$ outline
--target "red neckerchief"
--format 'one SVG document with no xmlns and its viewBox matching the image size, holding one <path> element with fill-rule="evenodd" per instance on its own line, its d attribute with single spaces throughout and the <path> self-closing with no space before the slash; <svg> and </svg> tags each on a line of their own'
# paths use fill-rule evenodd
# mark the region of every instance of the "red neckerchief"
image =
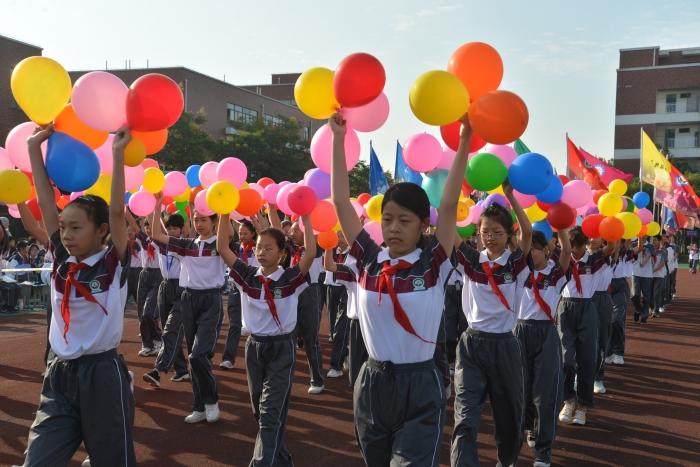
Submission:
<svg viewBox="0 0 700 467">
<path fill-rule="evenodd" d="M 272 280 L 261 275 L 257 276 L 259 281 L 263 287 L 265 299 L 269 307 L 270 312 L 274 320 L 278 326 L 281 331 L 282 329 L 282 325 L 277 311 L 276 304 L 273 297 L 270 287 Z"/>
<path fill-rule="evenodd" d="M 573 261 L 571 264 L 572 274 L 574 278 L 575 282 L 576 288 L 579 294 L 582 294 L 582 286 L 579 269 L 578 266 L 578 260 L 577 260 L 572 256 Z"/>
<path fill-rule="evenodd" d="M 339 264 L 340 264 L 344 263 L 346 255 L 346 253 L 339 253 L 335 255 L 334 261 Z"/>
<path fill-rule="evenodd" d="M 75 276 L 77 272 L 88 267 L 88 264 L 82 263 L 69 263 L 67 277 L 61 304 L 61 315 L 64 322 L 64 327 L 63 338 L 67 343 L 67 333 L 69 329 L 70 319 L 70 296 L 72 287 L 75 286 L 77 292 L 81 295 L 88 301 L 96 304 L 101 308 L 105 315 L 107 315 L 107 310 L 97 300 L 85 286 L 76 280 Z"/>
<path fill-rule="evenodd" d="M 152 261 L 153 260 L 155 259 L 155 247 L 154 247 L 152 242 L 149 242 L 147 248 L 147 253 L 148 259 Z"/>
<path fill-rule="evenodd" d="M 546 275 L 542 273 L 535 279 L 534 270 L 530 276 L 530 280 L 535 299 L 538 304 L 542 310 L 552 323 L 555 323 L 555 320 L 552 315 L 551 309 L 549 306 L 540 294 L 539 286 L 545 281 Z"/>
<path fill-rule="evenodd" d="M 304 252 L 304 247 L 300 247 L 296 248 L 293 254 L 291 261 L 291 266 L 293 267 L 298 265 L 301 259 Z"/>
<path fill-rule="evenodd" d="M 510 306 L 506 298 L 503 294 L 495 280 L 494 273 L 502 267 L 496 263 L 492 266 L 487 262 L 481 263 L 483 268 L 486 273 L 488 282 L 492 290 L 507 309 L 512 311 Z"/>
<path fill-rule="evenodd" d="M 252 243 L 242 243 L 241 246 L 241 259 L 247 264 L 250 257 L 250 253 L 255 245 Z"/>
<path fill-rule="evenodd" d="M 401 260 L 393 267 L 387 259 L 383 264 L 378 284 L 379 302 L 381 303 L 382 292 L 385 287 L 392 301 L 394 312 L 394 318 L 402 328 L 424 342 L 434 344 L 434 342 L 425 339 L 417 334 L 399 300 L 393 285 L 393 277 L 397 271 L 411 268 L 412 264 L 406 261 Z"/>
</svg>

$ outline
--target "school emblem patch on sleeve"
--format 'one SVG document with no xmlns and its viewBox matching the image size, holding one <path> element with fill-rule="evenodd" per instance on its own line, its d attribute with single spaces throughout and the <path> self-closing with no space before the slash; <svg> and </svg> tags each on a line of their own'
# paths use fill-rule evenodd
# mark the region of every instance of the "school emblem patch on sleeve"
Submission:
<svg viewBox="0 0 700 467">
<path fill-rule="evenodd" d="M 281 299 L 282 297 L 282 289 L 276 288 L 273 292 L 274 299 Z"/>
<path fill-rule="evenodd" d="M 413 291 L 424 291 L 426 290 L 425 286 L 425 282 L 423 278 L 415 278 L 412 283 L 413 287 Z"/>
<path fill-rule="evenodd" d="M 101 285 L 99 281 L 97 280 L 91 280 L 89 284 L 90 289 L 93 294 L 100 291 L 101 289 Z"/>
<path fill-rule="evenodd" d="M 504 282 L 505 282 L 509 283 L 513 281 L 513 277 L 512 277 L 511 273 L 508 272 L 504 274 Z"/>
</svg>

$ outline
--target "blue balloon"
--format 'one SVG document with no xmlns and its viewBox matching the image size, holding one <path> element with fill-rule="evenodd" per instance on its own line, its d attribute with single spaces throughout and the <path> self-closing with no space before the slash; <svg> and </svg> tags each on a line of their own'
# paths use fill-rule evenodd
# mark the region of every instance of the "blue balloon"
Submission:
<svg viewBox="0 0 700 467">
<path fill-rule="evenodd" d="M 641 191 L 636 193 L 635 193 L 633 197 L 633 201 L 636 207 L 640 209 L 644 208 L 648 205 L 650 201 L 650 197 L 649 196 L 646 192 Z"/>
<path fill-rule="evenodd" d="M 99 161 L 93 150 L 83 143 L 62 132 L 54 132 L 49 138 L 45 165 L 48 175 L 54 182 L 59 189 L 65 192 L 79 192 L 91 187 L 98 179 L 100 171 Z"/>
<path fill-rule="evenodd" d="M 126 192 L 124 196 L 124 202 L 127 206 L 130 198 L 131 198 L 132 194 L 131 192 Z"/>
<path fill-rule="evenodd" d="M 561 181 L 556 175 L 551 178 L 549 186 L 543 191 L 537 194 L 536 197 L 539 200 L 546 203 L 554 203 L 558 202 L 561 198 L 563 190 L 563 185 Z"/>
<path fill-rule="evenodd" d="M 524 194 L 535 195 L 547 189 L 553 177 L 556 178 L 551 163 L 545 156 L 535 153 L 528 153 L 518 156 L 512 163 L 508 172 L 508 176 L 510 183 L 514 189 Z"/>
<path fill-rule="evenodd" d="M 199 174 L 201 167 L 200 165 L 193 165 L 188 167 L 185 174 L 187 179 L 188 184 L 192 189 L 201 185 L 201 180 L 200 182 Z"/>
<path fill-rule="evenodd" d="M 534 222 L 532 225 L 533 230 L 538 231 L 543 233 L 547 241 L 551 239 L 553 235 L 553 231 L 548 221 L 542 220 L 543 221 Z"/>
<path fill-rule="evenodd" d="M 447 170 L 435 170 L 425 175 L 424 179 L 423 177 L 422 187 L 428 196 L 431 206 L 438 208 L 440 205 L 441 198 L 447 178 L 448 172 Z"/>
</svg>

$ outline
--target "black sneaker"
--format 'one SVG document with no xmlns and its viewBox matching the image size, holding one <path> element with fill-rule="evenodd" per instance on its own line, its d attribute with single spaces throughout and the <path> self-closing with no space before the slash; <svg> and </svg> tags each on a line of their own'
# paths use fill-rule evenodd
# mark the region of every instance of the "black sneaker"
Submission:
<svg viewBox="0 0 700 467">
<path fill-rule="evenodd" d="M 190 377 L 189 373 L 185 372 L 180 374 L 175 374 L 170 380 L 174 382 L 181 382 L 190 381 Z"/>
<path fill-rule="evenodd" d="M 635 312 L 634 315 L 634 320 L 635 322 L 639 322 L 640 318 L 640 313 Z"/>
<path fill-rule="evenodd" d="M 155 369 L 143 375 L 143 379 L 150 384 L 155 387 L 160 387 L 160 378 L 159 371 Z"/>
</svg>

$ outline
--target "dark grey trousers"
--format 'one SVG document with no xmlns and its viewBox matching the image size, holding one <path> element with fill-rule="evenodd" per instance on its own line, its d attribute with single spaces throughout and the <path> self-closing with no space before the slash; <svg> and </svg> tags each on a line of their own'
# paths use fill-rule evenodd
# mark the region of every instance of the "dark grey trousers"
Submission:
<svg viewBox="0 0 700 467">
<path fill-rule="evenodd" d="M 433 360 L 408 364 L 394 364 L 390 362 L 379 362 L 369 359 L 362 367 L 354 388 L 353 399 L 355 427 L 362 455 L 367 466 L 439 466 L 440 442 L 445 419 L 444 389 Z"/>
<path fill-rule="evenodd" d="M 575 400 L 581 405 L 592 408 L 594 404 L 593 385 L 596 369 L 598 342 L 598 312 L 594 307 L 592 299 L 562 298 L 558 306 L 558 328 L 562 346 L 564 366 L 564 401 Z M 574 380 L 578 381 L 574 391 Z"/>
<path fill-rule="evenodd" d="M 461 286 L 449 285 L 445 288 L 444 311 L 446 343 L 446 351 L 448 362 L 453 365 L 456 359 L 456 351 L 460 334 L 465 331 L 467 327 L 467 321 L 462 309 L 461 298 Z"/>
<path fill-rule="evenodd" d="M 348 347 L 349 325 L 347 315 L 347 292 L 344 286 L 327 286 L 326 290 L 327 298 L 326 302 L 328 307 L 331 318 L 335 317 L 335 322 L 332 328 L 332 348 L 330 360 L 330 367 L 337 370 L 342 370 L 343 362 L 348 355 Z"/>
<path fill-rule="evenodd" d="M 535 436 L 536 441 L 535 450 L 535 459 L 545 462 L 551 462 L 551 449 L 556 433 L 557 415 L 562 402 L 563 386 L 563 371 L 561 351 L 561 342 L 555 325 L 548 320 L 521 320 L 516 327 L 515 334 L 520 344 L 525 362 L 525 409 L 523 425 L 523 430 L 531 430 Z"/>
<path fill-rule="evenodd" d="M 299 295 L 297 324 L 296 333 L 304 340 L 304 346 L 311 375 L 311 384 L 315 386 L 322 386 L 324 383 L 324 378 L 322 374 L 322 356 L 319 338 L 319 334 L 321 311 L 321 298 L 322 286 L 319 284 L 312 284 Z"/>
<path fill-rule="evenodd" d="M 653 311 L 658 312 L 659 308 L 663 307 L 666 301 L 665 299 L 666 287 L 666 277 L 661 278 L 657 277 L 654 277 L 652 282 L 653 286 L 653 290 L 652 294 L 653 298 Z"/>
<path fill-rule="evenodd" d="M 134 302 L 138 303 L 137 298 L 138 284 L 140 273 L 142 269 L 141 266 L 137 268 L 130 268 L 128 273 L 127 284 L 127 300 L 130 296 L 134 301 Z M 137 308 L 138 315 L 139 319 L 140 317 L 141 310 Z"/>
<path fill-rule="evenodd" d="M 143 348 L 154 348 L 154 341 L 162 339 L 161 334 L 160 319 L 158 307 L 157 303 L 159 286 L 162 281 L 162 276 L 159 268 L 143 268 L 139 275 L 137 298 L 137 308 L 139 312 L 141 339 Z"/>
<path fill-rule="evenodd" d="M 163 332 L 162 336 L 163 344 L 157 358 L 155 367 L 158 371 L 166 372 L 174 366 L 176 374 L 183 374 L 189 372 L 182 347 L 184 332 L 180 307 L 180 301 L 182 293 L 178 279 L 170 279 L 161 282 L 158 292 L 158 304 L 161 321 L 163 324 Z M 162 320 L 165 315 L 165 321 Z"/>
<path fill-rule="evenodd" d="M 608 353 L 612 331 L 613 311 L 613 304 L 611 296 L 607 291 L 596 291 L 593 297 L 594 306 L 598 314 L 598 344 L 595 381 L 604 381 L 605 359 Z"/>
<path fill-rule="evenodd" d="M 653 306 L 653 278 L 642 277 L 634 276 L 633 285 L 634 283 L 634 293 L 632 298 L 632 302 L 635 308 L 635 318 L 640 317 L 643 321 L 647 320 L 650 310 Z"/>
<path fill-rule="evenodd" d="M 203 412 L 205 404 L 215 404 L 218 400 L 217 384 L 212 371 L 212 360 L 222 321 L 222 311 L 221 292 L 219 288 L 202 290 L 185 289 L 182 294 L 181 303 L 182 318 L 189 355 L 190 372 L 194 397 L 193 410 Z"/>
<path fill-rule="evenodd" d="M 358 376 L 363 364 L 368 360 L 368 355 L 361 331 L 358 319 L 348 319 L 349 323 L 349 346 L 348 344 L 349 354 L 348 362 L 349 370 L 349 379 L 350 385 L 353 389 Z"/>
<path fill-rule="evenodd" d="M 498 466 L 512 466 L 516 464 L 522 441 L 522 424 L 524 408 L 524 386 L 523 361 L 519 343 L 512 332 L 498 334 L 482 332 L 469 328 L 462 336 L 458 344 L 455 374 L 455 427 L 453 433 L 451 451 L 451 466 L 479 466 L 477 437 L 482 411 L 488 395 L 494 419 Z"/>
<path fill-rule="evenodd" d="M 222 360 L 227 360 L 234 364 L 236 359 L 241 334 L 242 324 L 241 294 L 235 286 L 229 293 L 228 297 L 227 312 L 229 322 L 229 326 L 224 351 L 222 356 Z"/>
<path fill-rule="evenodd" d="M 630 292 L 626 279 L 622 278 L 612 280 L 612 293 L 613 311 L 612 330 L 608 355 L 616 354 L 617 355 L 624 355 L 626 327 L 626 315 Z"/>
<path fill-rule="evenodd" d="M 253 456 L 249 466 L 292 466 L 293 462 L 285 443 L 284 436 L 292 384 L 296 354 L 295 344 L 296 339 L 293 333 L 276 336 L 248 336 L 245 348 L 246 369 L 250 397 L 254 415 L 259 425 Z"/>
<path fill-rule="evenodd" d="M 114 349 L 98 354 L 87 355 L 74 360 L 53 359 L 49 364 L 42 388 L 40 401 L 35 420 L 30 429 L 24 467 L 67 465 L 83 441 L 94 466 L 136 466 L 132 434 L 134 415 L 134 400 L 125 363 L 121 356 Z"/>
</svg>

